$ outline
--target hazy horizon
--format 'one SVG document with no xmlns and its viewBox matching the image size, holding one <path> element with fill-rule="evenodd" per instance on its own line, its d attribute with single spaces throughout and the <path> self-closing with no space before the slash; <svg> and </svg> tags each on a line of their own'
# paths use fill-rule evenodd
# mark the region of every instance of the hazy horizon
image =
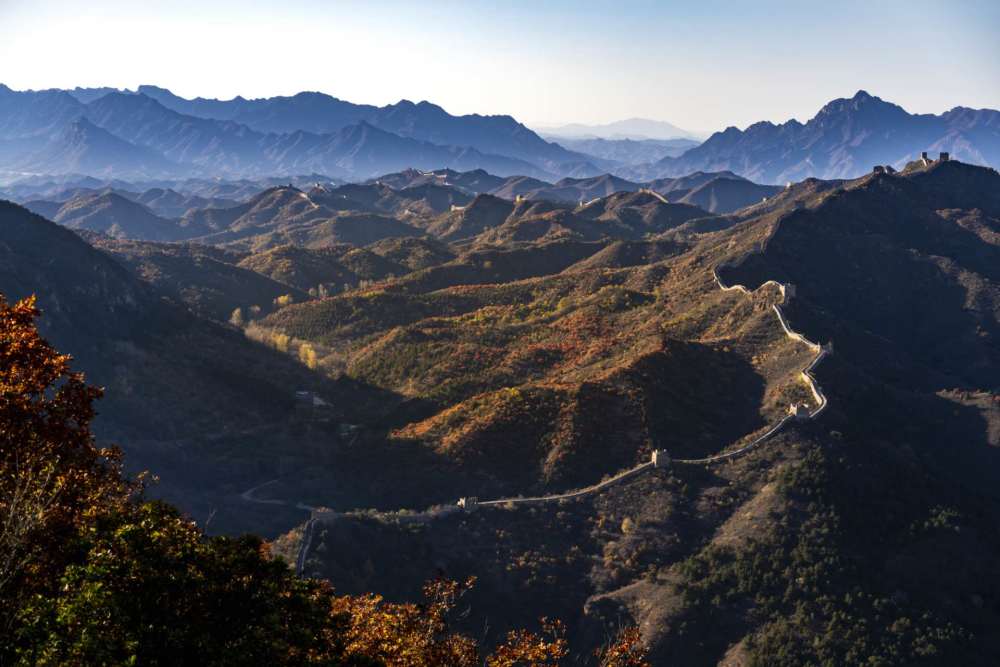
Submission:
<svg viewBox="0 0 1000 667">
<path fill-rule="evenodd" d="M 808 120 L 827 102 L 862 89 L 915 113 L 938 113 L 957 106 L 1000 108 L 1000 44 L 991 33 L 1000 23 L 1000 5 L 993 3 L 885 2 L 875 8 L 851 1 L 817 22 L 809 8 L 780 0 L 736 9 L 713 2 L 660 4 L 633 1 L 627 10 L 559 2 L 540 4 L 514 3 L 497 9 L 483 3 L 439 3 L 418 7 L 392 2 L 373 7 L 362 4 L 288 0 L 279 17 L 269 16 L 266 2 L 172 0 L 147 9 L 119 0 L 92 2 L 86 15 L 78 15 L 68 0 L 2 0 L 0 14 L 7 38 L 0 46 L 0 61 L 17 64 L 0 75 L 0 82 L 17 89 L 160 85 L 183 97 L 254 98 L 318 91 L 355 103 L 383 105 L 404 99 L 432 101 L 452 113 L 509 114 L 530 126 L 547 127 L 573 123 L 604 124 L 634 117 L 665 121 L 692 132 L 708 133 L 733 125 L 742 128 L 756 121 Z M 60 44 L 39 52 L 38 44 Z"/>
</svg>

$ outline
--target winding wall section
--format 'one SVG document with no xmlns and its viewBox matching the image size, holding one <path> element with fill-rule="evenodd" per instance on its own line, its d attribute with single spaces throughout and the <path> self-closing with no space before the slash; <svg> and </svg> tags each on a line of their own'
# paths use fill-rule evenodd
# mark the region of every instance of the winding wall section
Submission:
<svg viewBox="0 0 1000 667">
<path fill-rule="evenodd" d="M 754 449 L 775 435 L 791 421 L 797 419 L 803 420 L 816 418 L 827 408 L 828 401 L 820 386 L 813 375 L 813 371 L 823 358 L 833 350 L 830 346 L 821 346 L 791 328 L 780 306 L 785 304 L 793 287 L 769 279 L 758 288 L 773 285 L 778 289 L 781 296 L 780 304 L 773 304 L 772 308 L 785 334 L 791 339 L 808 346 L 817 354 L 801 372 L 801 377 L 812 393 L 816 406 L 804 414 L 793 410 L 764 432 L 740 448 L 708 457 L 695 459 L 674 459 L 674 464 L 705 465 L 734 459 Z M 524 498 L 506 498 L 484 501 L 473 500 L 469 505 L 482 506 L 495 506 L 525 504 L 536 504 L 580 498 L 600 492 L 629 480 L 654 468 L 653 462 L 649 461 L 622 472 L 615 476 L 594 485 L 566 493 Z M 725 285 L 719 276 L 717 269 L 713 269 L 713 278 L 722 291 L 737 291 L 752 297 L 752 291 L 742 284 Z"/>
<path fill-rule="evenodd" d="M 794 419 L 809 420 L 817 418 L 827 407 L 828 401 L 820 386 L 813 375 L 813 371 L 823 358 L 832 352 L 832 345 L 821 346 L 791 328 L 780 306 L 786 303 L 790 293 L 795 293 L 792 286 L 769 280 L 756 289 L 773 284 L 781 294 L 780 304 L 773 304 L 772 308 L 785 334 L 791 339 L 808 346 L 817 354 L 801 372 L 802 379 L 810 389 L 816 405 L 813 409 L 803 413 L 792 407 L 789 413 L 763 433 L 740 448 L 708 457 L 696 459 L 675 459 L 672 463 L 690 465 L 708 465 L 734 459 L 751 451 L 772 437 Z M 474 498 L 461 498 L 458 505 L 468 510 L 477 507 L 492 507 L 516 505 L 533 505 L 577 499 L 592 495 L 628 481 L 657 467 L 655 458 L 591 486 L 565 493 L 534 497 L 517 497 L 480 501 Z M 303 574 L 307 555 L 315 533 L 316 521 L 329 520 L 339 515 L 325 510 L 315 510 L 305 528 L 296 564 L 296 573 Z M 717 268 L 726 266 L 721 264 L 712 271 L 715 282 L 722 291 L 737 291 L 752 297 L 752 291 L 742 284 L 725 285 L 718 274 Z M 412 522 L 425 522 L 452 512 L 426 513 L 407 515 Z"/>
</svg>

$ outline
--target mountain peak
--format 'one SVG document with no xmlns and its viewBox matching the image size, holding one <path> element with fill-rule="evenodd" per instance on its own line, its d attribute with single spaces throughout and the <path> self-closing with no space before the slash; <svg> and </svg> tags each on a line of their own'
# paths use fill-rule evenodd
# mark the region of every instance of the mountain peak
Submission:
<svg viewBox="0 0 1000 667">
<path fill-rule="evenodd" d="M 864 90 L 859 90 L 852 98 L 839 98 L 831 101 L 824 106 L 817 114 L 817 118 L 822 116 L 853 112 L 852 111 L 882 109 L 888 110 L 890 109 L 905 113 L 901 107 L 885 101 L 878 97 L 870 94 Z"/>
<path fill-rule="evenodd" d="M 174 94 L 168 89 L 158 86 L 150 84 L 142 84 L 137 87 L 136 92 L 144 94 L 149 93 L 158 93 L 170 95 Z"/>
</svg>

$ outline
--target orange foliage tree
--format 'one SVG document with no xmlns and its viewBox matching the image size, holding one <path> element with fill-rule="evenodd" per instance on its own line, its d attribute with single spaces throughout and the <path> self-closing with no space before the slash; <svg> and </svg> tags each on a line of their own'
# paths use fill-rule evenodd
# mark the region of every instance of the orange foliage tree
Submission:
<svg viewBox="0 0 1000 667">
<path fill-rule="evenodd" d="M 0 297 L 0 472 L 0 574 L 0 594 L 19 581 L 30 588 L 48 585 L 64 564 L 65 546 L 85 515 L 95 506 L 110 507 L 121 503 L 135 487 L 122 479 L 119 468 L 120 456 L 118 450 L 98 448 L 88 427 L 94 415 L 92 404 L 102 391 L 86 384 L 80 374 L 69 372 L 69 356 L 58 354 L 38 333 L 33 323 L 38 314 L 33 297 L 9 307 Z"/>
</svg>

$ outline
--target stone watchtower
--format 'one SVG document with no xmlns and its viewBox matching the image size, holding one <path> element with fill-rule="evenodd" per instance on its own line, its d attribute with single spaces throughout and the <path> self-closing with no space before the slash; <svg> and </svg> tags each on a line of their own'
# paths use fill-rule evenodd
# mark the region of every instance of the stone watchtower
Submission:
<svg viewBox="0 0 1000 667">
<path fill-rule="evenodd" d="M 652 451 L 651 458 L 651 462 L 654 468 L 668 468 L 671 463 L 671 458 L 666 450 L 658 449 Z"/>
<path fill-rule="evenodd" d="M 810 416 L 810 412 L 808 408 L 805 404 L 791 404 L 789 407 L 789 413 L 795 420 L 807 420 Z"/>
<path fill-rule="evenodd" d="M 471 511 L 475 509 L 478 504 L 478 497 L 463 497 L 458 500 L 457 506 L 466 510 L 467 511 Z"/>
</svg>

